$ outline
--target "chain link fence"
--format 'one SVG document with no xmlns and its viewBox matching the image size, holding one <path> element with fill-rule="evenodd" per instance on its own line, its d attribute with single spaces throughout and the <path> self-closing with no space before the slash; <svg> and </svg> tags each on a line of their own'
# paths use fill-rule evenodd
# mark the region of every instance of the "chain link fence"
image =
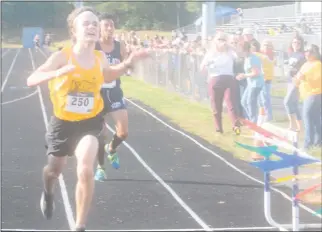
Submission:
<svg viewBox="0 0 322 232">
<path fill-rule="evenodd" d="M 207 76 L 203 73 L 201 73 L 199 69 L 203 56 L 198 55 L 194 55 L 177 52 L 154 51 L 151 57 L 143 62 L 138 62 L 132 73 L 133 76 L 144 81 L 145 82 L 155 86 L 164 88 L 170 91 L 178 93 L 188 98 L 204 103 L 208 103 Z M 275 76 L 282 79 L 284 75 L 284 52 L 276 51 L 277 60 L 275 68 Z"/>
<path fill-rule="evenodd" d="M 176 92 L 199 101 L 208 100 L 207 87 L 207 77 L 198 70 L 203 57 L 198 55 L 188 55 L 183 53 L 163 51 L 159 51 L 155 51 L 149 59 L 138 63 L 134 69 L 132 75 L 152 85 L 164 88 L 170 91 Z"/>
<path fill-rule="evenodd" d="M 193 55 L 180 52 L 156 50 L 149 59 L 138 63 L 132 73 L 133 76 L 155 86 L 164 88 L 169 91 L 178 93 L 190 99 L 203 103 L 209 103 L 207 84 L 207 76 L 200 72 L 199 68 L 203 57 L 199 55 Z M 275 77 L 272 84 L 272 89 L 275 93 L 279 92 L 279 94 L 273 94 L 273 109 L 281 111 L 285 115 L 282 96 L 286 92 L 287 80 L 285 73 L 287 72 L 286 67 L 284 64 L 287 54 L 287 50 L 294 35 L 285 35 L 270 37 L 268 38 L 274 43 L 276 62 L 274 73 Z M 313 35 L 315 36 L 305 35 L 304 37 L 308 44 L 314 44 L 321 45 L 321 36 Z M 259 35 L 257 39 L 260 41 L 267 38 L 267 34 L 266 36 Z"/>
</svg>

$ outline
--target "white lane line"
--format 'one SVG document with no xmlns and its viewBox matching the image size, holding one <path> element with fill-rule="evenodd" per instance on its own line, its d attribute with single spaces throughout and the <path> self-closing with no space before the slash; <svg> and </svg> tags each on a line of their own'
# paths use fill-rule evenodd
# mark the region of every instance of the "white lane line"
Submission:
<svg viewBox="0 0 322 232">
<path fill-rule="evenodd" d="M 62 196 L 64 206 L 68 222 L 70 228 L 72 231 L 75 227 L 75 220 L 74 218 L 72 209 L 68 196 L 66 185 L 62 174 L 60 174 L 59 178 L 58 178 Z M 46 129 L 48 129 L 48 118 L 44 102 L 42 94 L 41 89 L 38 85 L 37 88 L 39 97 L 41 110 L 43 115 L 43 118 Z M 34 71 L 36 69 L 33 57 L 31 51 L 30 47 L 28 50 L 29 52 L 32 65 Z"/>
<path fill-rule="evenodd" d="M 39 49 L 39 50 L 46 59 L 48 56 L 42 49 Z"/>
<path fill-rule="evenodd" d="M 4 105 L 9 104 L 23 100 L 31 97 L 37 94 L 38 90 L 35 90 L 34 92 L 26 96 L 12 100 L 6 102 L 2 102 L 1 105 Z"/>
<path fill-rule="evenodd" d="M 190 136 L 181 131 L 174 128 L 152 113 L 135 103 L 132 100 L 125 98 L 126 100 L 136 107 L 149 115 L 153 118 L 167 127 L 172 130 L 180 134 L 186 138 L 190 140 L 195 144 L 204 150 L 208 152 L 214 156 L 239 173 L 243 175 L 251 180 L 260 184 L 264 185 L 264 182 L 255 178 L 248 174 L 243 171 L 236 166 L 231 163 L 224 158 L 213 151 L 209 149 L 196 140 Z M 302 204 L 299 204 L 300 207 L 308 212 L 312 214 L 312 216 L 316 216 L 320 218 L 322 218 L 322 216 L 315 213 L 315 211 L 308 207 Z M 290 201 L 292 201 L 292 198 L 282 191 L 272 187 L 271 189 L 276 192 L 280 194 L 285 198 Z"/>
<path fill-rule="evenodd" d="M 1 93 L 2 93 L 4 89 L 9 77 L 11 73 L 15 63 L 16 63 L 16 59 L 17 59 L 19 52 L 20 54 L 20 50 L 19 48 L 14 58 L 13 59 L 13 60 L 9 69 L 3 83 L 2 84 L 1 89 Z"/>
<path fill-rule="evenodd" d="M 97 231 L 116 232 L 133 232 L 146 231 L 144 232 L 153 231 L 151 232 L 162 231 L 166 232 L 169 231 L 206 231 L 203 229 L 191 229 L 187 228 L 189 229 L 141 229 L 143 230 L 139 229 L 117 230 L 85 230 L 88 231 Z M 235 227 L 230 227 L 228 228 L 210 228 L 210 231 L 232 231 L 251 230 L 271 230 L 276 228 L 274 227 L 239 227 L 241 228 Z M 27 229 L 3 229 L 0 231 L 67 231 L 65 230 L 47 230 Z"/>
<path fill-rule="evenodd" d="M 168 184 L 164 182 L 162 178 L 153 171 L 151 167 L 148 166 L 148 165 L 140 156 L 127 142 L 123 141 L 123 143 L 132 153 L 136 158 L 152 176 L 165 188 L 180 205 L 187 211 L 190 215 L 204 230 L 209 231 L 210 227 L 192 210 L 180 197 Z M 115 131 L 106 123 L 105 122 L 106 127 L 113 133 L 115 133 Z"/>
<path fill-rule="evenodd" d="M 2 53 L 2 58 L 4 58 L 6 54 L 7 55 L 9 53 L 10 49 L 7 49 L 6 51 Z"/>
</svg>

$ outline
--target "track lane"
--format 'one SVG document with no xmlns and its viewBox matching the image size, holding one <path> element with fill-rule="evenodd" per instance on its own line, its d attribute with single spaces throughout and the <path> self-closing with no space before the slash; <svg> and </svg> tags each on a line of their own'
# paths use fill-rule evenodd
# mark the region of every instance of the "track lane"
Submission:
<svg viewBox="0 0 322 232">
<path fill-rule="evenodd" d="M 2 156 L 1 171 L 2 177 L 1 188 L 2 196 L 1 200 L 2 214 L 2 222 L 1 227 L 8 229 L 37 229 L 42 230 L 69 229 L 60 194 L 59 189 L 56 189 L 56 211 L 52 220 L 48 221 L 44 220 L 41 213 L 39 204 L 42 188 L 42 169 L 46 161 L 45 148 L 44 149 L 45 140 L 44 138 L 45 130 L 39 105 L 39 99 L 33 95 L 33 97 L 20 101 L 2 106 L 2 126 L 1 130 L 2 138 Z M 22 49 L 17 60 L 17 65 L 8 81 L 8 86 L 18 84 L 22 86 L 26 85 L 26 75 L 32 71 L 32 67 L 30 63 L 28 49 Z M 9 90 L 5 92 L 7 99 L 14 97 L 18 93 L 13 93 Z"/>
</svg>

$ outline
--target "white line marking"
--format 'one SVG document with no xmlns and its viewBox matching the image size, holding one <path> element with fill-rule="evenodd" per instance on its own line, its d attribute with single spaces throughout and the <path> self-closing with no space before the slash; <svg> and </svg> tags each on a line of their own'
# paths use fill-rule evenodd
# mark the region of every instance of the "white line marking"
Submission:
<svg viewBox="0 0 322 232">
<path fill-rule="evenodd" d="M 33 95 L 37 94 L 38 90 L 35 90 L 34 92 L 26 96 L 12 100 L 5 102 L 1 103 L 1 105 L 4 105 L 9 104 L 23 100 L 33 96 Z"/>
<path fill-rule="evenodd" d="M 132 153 L 136 158 L 144 167 L 171 195 L 190 215 L 204 230 L 209 231 L 210 227 L 192 210 L 180 197 L 168 184 L 164 182 L 162 178 L 157 175 L 140 156 L 127 142 L 123 141 L 123 143 Z M 113 133 L 115 133 L 115 131 L 106 123 L 105 122 L 106 127 Z"/>
<path fill-rule="evenodd" d="M 4 89 L 9 77 L 11 73 L 15 63 L 16 63 L 16 59 L 17 59 L 19 52 L 20 54 L 20 50 L 19 48 L 15 56 L 16 57 L 14 57 L 10 67 L 5 78 L 4 82 L 2 83 L 1 92 L 2 93 Z"/>
<path fill-rule="evenodd" d="M 3 53 L 2 54 L 2 58 L 4 58 L 6 54 L 7 55 L 9 53 L 10 49 L 8 49 Z"/>
<path fill-rule="evenodd" d="M 135 230 L 136 229 L 129 229 L 127 230 L 85 230 L 88 231 L 101 231 L 112 232 L 116 231 L 121 232 L 129 232 L 148 231 L 192 231 L 206 231 L 203 229 L 141 229 L 143 230 L 139 229 Z M 250 230 L 264 230 L 277 229 L 274 227 L 239 227 L 241 228 L 235 227 L 231 227 L 229 228 L 210 228 L 210 231 L 231 231 Z M 2 231 L 67 231 L 65 230 L 48 230 L 28 229 L 2 229 Z"/>
<path fill-rule="evenodd" d="M 75 220 L 73 216 L 73 212 L 72 209 L 68 196 L 67 190 L 64 179 L 62 174 L 60 174 L 59 178 L 58 178 L 62 196 L 63 201 L 66 214 L 69 226 L 72 231 L 75 227 Z M 48 117 L 47 115 L 45 106 L 41 91 L 41 87 L 37 86 L 40 103 L 41 110 L 43 115 L 44 123 L 47 130 L 48 128 Z M 28 50 L 30 55 L 32 66 L 34 71 L 36 69 L 33 57 L 31 51 L 30 47 Z"/>
<path fill-rule="evenodd" d="M 48 56 L 42 49 L 39 49 L 39 50 L 46 59 Z"/>
<path fill-rule="evenodd" d="M 224 158 L 213 151 L 204 146 L 196 140 L 190 136 L 181 131 L 174 128 L 153 114 L 147 110 L 130 100 L 126 98 L 125 99 L 130 103 L 146 113 L 170 129 L 178 133 L 192 141 L 194 143 L 198 146 L 211 154 L 225 163 L 225 164 L 241 174 L 250 179 L 254 181 L 263 185 L 265 183 L 249 175 L 228 161 Z M 315 213 L 315 211 L 306 206 L 302 204 L 299 204 L 300 207 L 308 212 L 312 214 L 312 216 L 316 216 L 320 218 L 322 218 L 322 216 Z M 282 191 L 272 187 L 271 189 L 276 192 L 280 194 L 285 198 L 290 201 L 292 201 L 292 198 Z"/>
</svg>

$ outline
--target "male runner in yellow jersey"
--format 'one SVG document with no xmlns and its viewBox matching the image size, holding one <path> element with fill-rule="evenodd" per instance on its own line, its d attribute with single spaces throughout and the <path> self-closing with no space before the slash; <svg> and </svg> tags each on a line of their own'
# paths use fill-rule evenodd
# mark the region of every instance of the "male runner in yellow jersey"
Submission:
<svg viewBox="0 0 322 232">
<path fill-rule="evenodd" d="M 99 36 L 99 20 L 93 9 L 86 7 L 82 7 L 74 10 L 68 17 L 68 24 L 72 38 L 73 45 L 56 52 L 27 79 L 28 86 L 34 86 L 49 81 L 50 98 L 53 104 L 54 114 L 51 118 L 46 134 L 48 163 L 43 170 L 44 190 L 42 194 L 40 203 L 42 212 L 45 218 L 49 219 L 53 216 L 54 204 L 53 194 L 54 192 L 54 185 L 58 177 L 61 173 L 66 162 L 67 155 L 75 154 L 77 161 L 77 167 L 76 204 L 76 221 L 75 230 L 80 231 L 84 231 L 93 195 L 94 187 L 94 166 L 98 149 L 98 136 L 102 129 L 103 123 L 101 113 L 103 109 L 103 100 L 100 93 L 101 86 L 104 82 L 108 83 L 116 79 L 121 75 L 125 73 L 128 68 L 133 62 L 146 56 L 146 52 L 136 52 L 132 54 L 123 62 L 112 67 L 109 64 L 103 53 L 94 49 Z"/>
</svg>

